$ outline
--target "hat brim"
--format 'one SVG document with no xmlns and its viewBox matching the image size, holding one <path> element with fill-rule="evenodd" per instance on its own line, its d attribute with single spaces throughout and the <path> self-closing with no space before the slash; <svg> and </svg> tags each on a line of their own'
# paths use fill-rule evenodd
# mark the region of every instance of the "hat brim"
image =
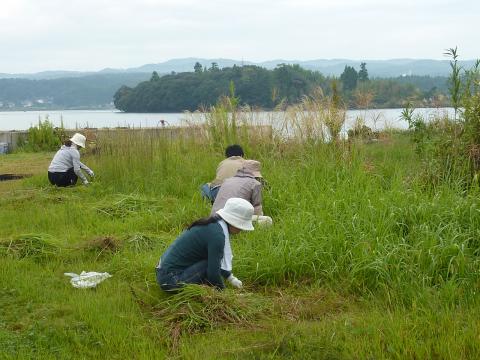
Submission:
<svg viewBox="0 0 480 360">
<path fill-rule="evenodd" d="M 73 142 L 71 143 L 75 143 L 74 144 L 83 148 L 85 148 L 85 145 L 83 144 L 81 144 L 77 142 L 72 139 L 69 140 Z"/>
<path fill-rule="evenodd" d="M 248 220 L 244 220 L 230 214 L 223 209 L 219 209 L 216 213 L 226 222 L 230 225 L 241 230 L 247 231 L 251 231 L 254 230 L 253 224 L 252 223 L 252 219 Z"/>
</svg>

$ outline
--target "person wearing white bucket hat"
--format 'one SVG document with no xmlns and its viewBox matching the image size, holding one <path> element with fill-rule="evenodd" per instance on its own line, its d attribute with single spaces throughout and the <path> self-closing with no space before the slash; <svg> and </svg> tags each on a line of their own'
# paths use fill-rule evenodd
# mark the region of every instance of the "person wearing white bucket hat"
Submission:
<svg viewBox="0 0 480 360">
<path fill-rule="evenodd" d="M 52 160 L 48 169 L 48 178 L 51 184 L 61 187 L 71 186 L 76 184 L 78 178 L 79 176 L 82 181 L 85 186 L 89 183 L 85 175 L 83 174 L 82 169 L 91 177 L 94 177 L 94 172 L 80 161 L 80 154 L 77 147 L 85 148 L 86 142 L 86 137 L 79 133 L 75 133 L 69 140 L 65 141 L 64 145 L 59 149 Z"/>
<path fill-rule="evenodd" d="M 161 289 L 165 291 L 176 291 L 185 284 L 206 284 L 221 289 L 225 287 L 222 277 L 226 279 L 231 285 L 237 288 L 241 288 L 243 283 L 232 274 L 232 255 L 230 243 L 230 235 L 236 234 L 243 230 L 248 231 L 254 230 L 252 223 L 253 207 L 248 201 L 238 198 L 231 198 L 226 203 L 215 215 L 195 221 L 173 242 L 160 258 L 156 268 L 156 278 Z"/>
</svg>

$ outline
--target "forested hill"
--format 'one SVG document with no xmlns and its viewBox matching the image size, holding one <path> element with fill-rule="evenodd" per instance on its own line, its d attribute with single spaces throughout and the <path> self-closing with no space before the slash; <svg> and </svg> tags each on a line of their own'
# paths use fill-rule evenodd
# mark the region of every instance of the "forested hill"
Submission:
<svg viewBox="0 0 480 360">
<path fill-rule="evenodd" d="M 253 65 L 240 67 L 236 66 L 229 68 L 220 69 L 214 65 L 207 72 L 200 68 L 193 72 L 188 72 L 160 77 L 155 73 L 149 81 L 141 83 L 133 89 L 125 86 L 119 89 L 114 96 L 114 103 L 118 109 L 129 112 L 174 112 L 186 110 L 196 110 L 199 106 L 214 104 L 221 95 L 225 95 L 229 93 L 230 82 L 233 81 L 237 95 L 242 103 L 258 106 L 264 108 L 272 108 L 280 98 L 286 98 L 290 101 L 296 101 L 304 94 L 309 92 L 316 86 L 320 85 L 327 86 L 326 78 L 319 73 L 302 69 L 298 65 L 290 66 L 281 66 L 272 71 Z"/>
<path fill-rule="evenodd" d="M 118 88 L 123 85 L 135 86 L 140 82 L 148 79 L 151 74 L 141 73 L 132 73 L 130 74 L 99 74 L 77 77 L 37 80 L 14 78 L 0 79 L 0 110 L 31 109 L 45 109 L 60 108 L 64 109 L 75 108 L 112 108 L 113 95 Z"/>
<path fill-rule="evenodd" d="M 122 86 L 114 95 L 114 104 L 117 109 L 127 112 L 177 112 L 187 110 L 193 111 L 200 107 L 214 104 L 221 95 L 228 95 L 231 81 L 233 82 L 236 95 L 242 104 L 268 109 L 274 108 L 280 101 L 285 100 L 290 104 L 300 101 L 303 96 L 311 93 L 314 88 L 319 87 L 328 95 L 331 91 L 332 81 L 337 81 L 337 86 L 349 108 L 354 108 L 360 105 L 356 100 L 363 94 L 370 98 L 369 107 L 402 107 L 408 101 L 420 106 L 447 106 L 447 78 L 443 77 L 409 76 L 392 79 L 369 79 L 365 63 L 359 71 L 347 65 L 339 79 L 325 77 L 321 73 L 304 69 L 297 65 L 281 64 L 272 70 L 252 65 L 240 67 L 236 66 L 220 69 L 214 62 L 208 70 L 198 62 L 195 71 L 168 75 L 161 77 L 154 71 L 149 81 L 142 82 L 135 87 Z"/>
<path fill-rule="evenodd" d="M 309 93 L 314 87 L 321 86 L 325 93 L 329 93 L 333 77 L 327 77 L 316 71 L 304 69 L 297 65 L 278 65 L 273 70 L 252 65 L 227 67 L 222 69 L 215 63 L 208 68 L 197 62 L 196 71 L 192 65 L 191 72 L 173 73 L 162 77 L 150 75 L 153 73 L 99 73 L 74 77 L 50 79 L 28 79 L 16 78 L 0 79 L 0 110 L 59 109 L 90 109 L 113 108 L 114 93 L 117 107 L 124 111 L 172 111 L 195 110 L 200 106 L 215 103 L 220 95 L 229 93 L 230 80 L 234 83 L 237 95 L 243 103 L 269 109 L 285 98 L 290 104 L 299 101 L 302 96 Z M 355 95 L 360 88 L 374 94 L 371 105 L 378 107 L 402 107 L 406 98 L 417 102 L 419 106 L 433 106 L 445 104 L 446 84 L 446 77 L 408 76 L 386 79 L 371 79 L 366 81 L 361 69 L 346 65 L 338 80 L 339 89 L 351 108 L 356 107 Z"/>
</svg>

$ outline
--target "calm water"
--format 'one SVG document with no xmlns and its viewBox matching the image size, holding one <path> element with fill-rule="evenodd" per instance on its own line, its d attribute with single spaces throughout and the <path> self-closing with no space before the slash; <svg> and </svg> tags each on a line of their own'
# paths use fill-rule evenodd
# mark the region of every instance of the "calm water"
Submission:
<svg viewBox="0 0 480 360">
<path fill-rule="evenodd" d="M 60 126 L 62 120 L 65 128 L 71 129 L 89 127 L 99 128 L 110 127 L 152 127 L 161 126 L 163 119 L 166 125 L 180 125 L 190 117 L 182 113 L 124 113 L 116 111 L 106 110 L 99 111 L 93 110 L 57 110 L 55 111 L 22 111 L 0 112 L 0 130 L 27 130 L 31 125 L 35 125 L 39 119 L 45 120 L 46 116 L 56 126 Z M 407 128 L 407 123 L 399 119 L 402 109 L 380 109 L 367 111 L 359 110 L 348 110 L 345 129 L 351 128 L 357 117 L 361 117 L 365 119 L 365 124 L 373 129 L 379 130 L 386 127 L 401 128 Z M 453 108 L 426 108 L 414 110 L 416 114 L 420 114 L 427 119 L 437 115 L 449 114 L 453 114 Z M 268 117 L 268 113 L 263 113 L 263 116 Z"/>
</svg>

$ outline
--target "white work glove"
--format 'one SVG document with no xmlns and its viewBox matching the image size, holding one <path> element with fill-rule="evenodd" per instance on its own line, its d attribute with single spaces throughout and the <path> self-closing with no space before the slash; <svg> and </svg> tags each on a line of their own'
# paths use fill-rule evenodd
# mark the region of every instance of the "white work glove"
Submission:
<svg viewBox="0 0 480 360">
<path fill-rule="evenodd" d="M 252 221 L 257 222 L 257 224 L 263 226 L 268 226 L 266 227 L 273 225 L 273 221 L 271 217 L 267 216 L 259 215 L 253 215 L 252 217 Z"/>
<path fill-rule="evenodd" d="M 243 284 L 242 281 L 237 278 L 231 274 L 227 279 L 228 282 L 234 287 L 239 289 L 242 288 Z"/>
<path fill-rule="evenodd" d="M 86 170 L 87 174 L 91 177 L 94 177 L 95 176 L 94 172 L 90 169 L 88 169 Z"/>
</svg>

